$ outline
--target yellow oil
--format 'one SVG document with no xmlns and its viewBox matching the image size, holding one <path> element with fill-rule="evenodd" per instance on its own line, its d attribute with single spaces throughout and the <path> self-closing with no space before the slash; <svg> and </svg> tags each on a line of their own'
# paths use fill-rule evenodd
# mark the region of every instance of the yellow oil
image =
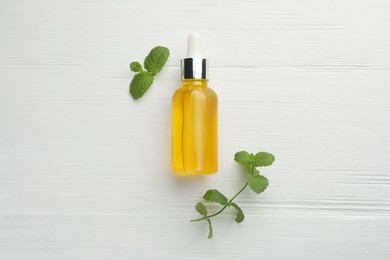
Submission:
<svg viewBox="0 0 390 260">
<path fill-rule="evenodd" d="M 218 169 L 218 101 L 217 96 L 213 90 L 207 86 L 208 79 L 184 79 L 182 87 L 176 91 L 173 97 L 172 120 L 172 168 L 175 173 L 186 175 L 215 173 Z"/>
</svg>

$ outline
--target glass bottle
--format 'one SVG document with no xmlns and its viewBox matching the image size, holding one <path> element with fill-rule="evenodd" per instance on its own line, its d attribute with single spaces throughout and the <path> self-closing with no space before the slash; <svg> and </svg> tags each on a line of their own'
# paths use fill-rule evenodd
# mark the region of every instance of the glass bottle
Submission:
<svg viewBox="0 0 390 260">
<path fill-rule="evenodd" d="M 181 60 L 182 80 L 182 87 L 177 90 L 173 96 L 172 119 L 172 168 L 175 173 L 186 175 L 215 173 L 218 169 L 218 101 L 217 96 L 213 90 L 208 86 L 208 60 L 202 57 L 201 46 L 201 39 L 200 35 L 196 33 L 191 33 L 188 38 L 188 58 Z"/>
</svg>

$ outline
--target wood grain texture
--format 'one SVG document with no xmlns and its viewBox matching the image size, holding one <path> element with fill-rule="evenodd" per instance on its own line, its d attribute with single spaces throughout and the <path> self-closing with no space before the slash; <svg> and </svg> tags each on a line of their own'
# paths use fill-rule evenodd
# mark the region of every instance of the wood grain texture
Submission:
<svg viewBox="0 0 390 260">
<path fill-rule="evenodd" d="M 2 0 L 0 11 L 0 259 L 14 260 L 77 259 L 244 259 L 390 259 L 390 225 L 390 30 L 390 2 L 377 0 L 313 1 L 240 1 L 236 0 L 214 1 L 126 1 L 122 0 L 96 1 Z M 185 56 L 186 35 L 195 29 L 206 37 L 208 56 L 211 60 L 211 85 L 218 94 L 220 102 L 220 169 L 218 174 L 205 177 L 179 178 L 170 173 L 170 107 L 172 94 L 179 85 L 179 59 Z M 269 188 L 261 197 L 246 191 L 238 200 L 248 218 L 241 224 L 233 223 L 234 211 L 215 221 L 215 238 L 210 241 L 206 239 L 207 227 L 205 223 L 190 223 L 189 219 L 197 216 L 193 206 L 207 188 L 217 188 L 231 196 L 242 184 L 240 169 L 232 160 L 234 153 L 242 149 L 253 151 L 263 150 L 275 153 L 276 164 L 262 173 L 271 179 Z M 143 100 L 134 102 L 127 93 L 132 75 L 127 68 L 131 60 L 141 60 L 154 45 L 167 45 L 172 51 L 167 65 Z"/>
</svg>

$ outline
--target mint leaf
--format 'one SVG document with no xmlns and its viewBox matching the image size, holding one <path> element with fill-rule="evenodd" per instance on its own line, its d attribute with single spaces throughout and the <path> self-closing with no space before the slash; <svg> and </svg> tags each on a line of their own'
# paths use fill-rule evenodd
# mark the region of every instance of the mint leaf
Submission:
<svg viewBox="0 0 390 260">
<path fill-rule="evenodd" d="M 209 233 L 208 237 L 210 240 L 213 236 L 213 232 L 211 220 L 208 218 L 206 219 L 209 225 Z"/>
<path fill-rule="evenodd" d="M 268 186 L 268 181 L 264 176 L 260 175 L 255 175 L 247 174 L 247 180 L 250 187 L 254 192 L 258 194 L 263 192 Z"/>
<path fill-rule="evenodd" d="M 147 70 L 154 75 L 161 71 L 161 70 L 167 61 L 168 58 L 170 53 L 168 49 L 168 48 L 162 46 L 158 46 L 154 48 L 153 48 L 145 59 L 144 62 L 144 66 L 146 70 Z"/>
<path fill-rule="evenodd" d="M 141 72 L 137 74 L 136 74 L 133 79 L 130 85 L 130 92 L 133 98 L 137 99 L 143 96 L 148 89 L 149 89 L 153 82 L 154 78 L 152 74 L 148 72 Z"/>
<path fill-rule="evenodd" d="M 218 190 L 214 189 L 213 190 L 209 190 L 204 194 L 203 199 L 205 199 L 207 201 L 215 202 L 225 206 L 226 205 L 228 205 L 228 199 L 221 193 Z"/>
<path fill-rule="evenodd" d="M 233 203 L 230 204 L 236 209 L 237 213 L 236 219 L 234 220 L 238 223 L 241 223 L 244 219 L 244 217 L 245 219 L 244 214 L 242 210 L 237 204 L 233 202 Z"/>
<path fill-rule="evenodd" d="M 203 203 L 199 202 L 198 202 L 195 207 L 196 211 L 202 215 L 205 216 L 207 215 L 207 210 Z"/>
<path fill-rule="evenodd" d="M 130 70 L 134 72 L 139 72 L 143 70 L 142 66 L 139 62 L 135 61 L 131 63 L 130 64 Z"/>
<path fill-rule="evenodd" d="M 238 163 L 248 167 L 250 165 L 251 161 L 251 157 L 249 153 L 245 151 L 239 151 L 241 152 L 237 152 L 234 157 L 234 160 Z"/>
<path fill-rule="evenodd" d="M 130 70 L 136 72 L 140 72 L 135 75 L 130 85 L 130 92 L 133 98 L 137 99 L 143 96 L 153 83 L 154 79 L 154 75 L 161 71 L 167 60 L 169 56 L 169 51 L 166 47 L 160 46 L 156 46 L 158 47 L 153 48 L 145 59 L 144 66 L 147 71 L 144 70 L 139 62 L 135 61 L 130 63 Z"/>
<path fill-rule="evenodd" d="M 264 152 L 259 152 L 254 156 L 254 160 L 253 163 L 255 167 L 266 166 L 273 165 L 271 164 L 275 161 L 275 157 L 270 153 Z"/>
</svg>

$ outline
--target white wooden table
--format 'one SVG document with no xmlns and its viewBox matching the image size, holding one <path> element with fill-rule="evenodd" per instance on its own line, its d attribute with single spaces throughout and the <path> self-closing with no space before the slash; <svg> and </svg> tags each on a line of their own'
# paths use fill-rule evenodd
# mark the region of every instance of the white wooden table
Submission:
<svg viewBox="0 0 390 260">
<path fill-rule="evenodd" d="M 204 0 L 131 1 L 127 0 L 97 1 L 1 0 L 0 11 L 0 260 L 169 259 L 390 259 L 390 89 L 390 2 L 383 0 L 272 1 Z M 170 172 L 170 107 L 172 94 L 180 84 L 179 59 L 185 56 L 186 35 L 197 30 L 205 36 L 207 56 L 211 59 L 211 85 L 220 97 L 220 169 L 218 174 L 202 177 L 178 178 Z M 240 150 L 273 152 L 277 159 L 273 166 L 262 171 L 270 180 L 270 188 L 259 197 L 247 190 L 238 199 L 247 217 L 242 224 L 235 223 L 233 210 L 214 220 L 214 239 L 207 240 L 207 223 L 189 223 L 190 219 L 198 216 L 193 207 L 207 189 L 216 187 L 231 197 L 244 182 L 240 167 L 233 160 L 234 153 Z M 171 55 L 166 67 L 157 77 L 152 88 L 139 102 L 134 102 L 127 91 L 132 75 L 127 68 L 131 60 L 141 60 L 156 44 L 170 47 Z"/>
</svg>

